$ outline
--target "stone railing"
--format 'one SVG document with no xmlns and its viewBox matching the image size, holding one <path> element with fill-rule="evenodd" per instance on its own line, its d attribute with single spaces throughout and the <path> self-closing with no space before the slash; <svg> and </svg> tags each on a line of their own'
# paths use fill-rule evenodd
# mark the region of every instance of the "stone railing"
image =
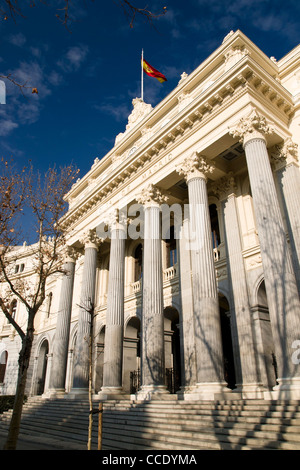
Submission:
<svg viewBox="0 0 300 470">
<path fill-rule="evenodd" d="M 163 273 L 163 279 L 164 281 L 168 281 L 172 279 L 176 276 L 178 271 L 177 268 L 177 264 L 175 265 L 165 269 Z"/>
</svg>

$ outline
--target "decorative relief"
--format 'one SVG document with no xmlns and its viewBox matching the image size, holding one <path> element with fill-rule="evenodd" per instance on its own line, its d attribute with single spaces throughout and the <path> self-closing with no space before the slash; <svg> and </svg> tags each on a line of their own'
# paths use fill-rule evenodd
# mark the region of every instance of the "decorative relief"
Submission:
<svg viewBox="0 0 300 470">
<path fill-rule="evenodd" d="M 257 254 L 257 255 L 245 259 L 246 269 L 254 269 L 260 266 L 261 266 L 262 262 L 261 254 Z"/>
<path fill-rule="evenodd" d="M 275 168 L 279 168 L 283 166 L 284 163 L 288 164 L 298 162 L 298 145 L 293 142 L 291 138 L 287 138 L 285 141 L 280 144 L 274 146 L 274 147 L 271 151 L 270 155 L 271 161 L 274 164 Z"/>
<path fill-rule="evenodd" d="M 258 113 L 256 109 L 253 109 L 249 115 L 244 118 L 243 117 L 235 128 L 230 129 L 229 133 L 234 138 L 238 137 L 241 142 L 245 144 L 248 140 L 255 138 L 262 138 L 264 135 L 271 134 L 275 131 L 267 122 L 266 118 L 262 115 Z"/>
<path fill-rule="evenodd" d="M 229 174 L 212 183 L 211 188 L 214 194 L 215 194 L 221 199 L 225 197 L 229 194 L 236 191 L 237 187 L 236 182 L 233 176 L 233 172 L 230 172 Z"/>
<path fill-rule="evenodd" d="M 183 162 L 177 165 L 176 166 L 176 170 L 179 174 L 184 176 L 187 181 L 194 177 L 198 177 L 202 178 L 207 179 L 209 174 L 213 173 L 215 167 L 209 163 L 207 159 L 203 156 L 195 152 L 189 157 L 185 158 Z"/>
<path fill-rule="evenodd" d="M 103 239 L 98 237 L 95 229 L 89 229 L 83 236 L 81 240 L 79 241 L 86 247 L 84 248 L 91 247 L 97 247 L 98 249 L 99 245 L 103 242 Z"/>
<path fill-rule="evenodd" d="M 126 125 L 126 129 L 124 133 L 119 133 L 115 140 L 115 145 L 117 145 L 123 138 L 128 131 L 129 131 L 139 122 L 147 115 L 152 111 L 152 105 L 150 104 L 145 103 L 141 98 L 136 98 L 132 100 L 133 109 L 131 113 L 128 118 L 128 124 Z"/>
<path fill-rule="evenodd" d="M 168 199 L 168 197 L 162 193 L 160 189 L 156 186 L 152 184 L 150 184 L 145 188 L 141 191 L 141 192 L 136 198 L 138 203 L 146 206 L 150 206 L 155 204 L 158 205 L 165 203 Z"/>
<path fill-rule="evenodd" d="M 127 213 L 126 214 L 118 209 L 114 208 L 104 216 L 104 223 L 108 225 L 111 229 L 124 229 L 127 225 L 128 222 Z"/>
<path fill-rule="evenodd" d="M 77 250 L 73 247 L 66 245 L 64 248 L 63 252 L 65 260 L 65 262 L 75 262 L 78 258 L 80 255 L 79 251 Z"/>
<path fill-rule="evenodd" d="M 190 103 L 193 99 L 190 95 L 190 94 L 186 92 L 182 92 L 178 97 L 178 110 L 180 111 Z"/>
<path fill-rule="evenodd" d="M 181 75 L 181 79 L 179 80 L 178 85 L 182 84 L 186 79 L 188 76 L 189 75 L 185 72 L 184 71 Z"/>
<path fill-rule="evenodd" d="M 241 59 L 250 53 L 249 52 L 245 47 L 246 46 L 238 46 L 234 47 L 231 47 L 225 54 L 225 71 L 226 71 L 239 61 Z"/>
</svg>

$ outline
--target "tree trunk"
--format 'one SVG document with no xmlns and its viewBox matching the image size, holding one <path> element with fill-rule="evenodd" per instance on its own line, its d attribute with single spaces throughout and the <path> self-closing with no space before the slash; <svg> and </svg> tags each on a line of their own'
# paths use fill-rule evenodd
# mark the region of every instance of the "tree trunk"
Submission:
<svg viewBox="0 0 300 470">
<path fill-rule="evenodd" d="M 17 442 L 19 434 L 21 418 L 24 400 L 27 375 L 31 353 L 33 340 L 33 333 L 34 331 L 33 326 L 28 326 L 26 334 L 22 340 L 22 347 L 19 356 L 19 365 L 18 378 L 13 411 L 8 434 L 7 440 L 4 446 L 3 450 L 16 450 Z"/>
<path fill-rule="evenodd" d="M 93 417 L 93 413 L 92 390 L 92 386 L 93 364 L 93 340 L 94 314 L 94 310 L 93 305 L 90 311 L 91 319 L 90 325 L 89 350 L 89 419 L 88 436 L 88 440 L 87 449 L 90 450 L 92 449 L 92 437 Z"/>
</svg>

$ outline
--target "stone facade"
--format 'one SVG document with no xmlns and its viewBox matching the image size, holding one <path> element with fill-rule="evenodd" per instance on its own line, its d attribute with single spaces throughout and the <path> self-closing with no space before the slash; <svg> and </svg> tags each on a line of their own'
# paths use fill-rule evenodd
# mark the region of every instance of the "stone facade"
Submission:
<svg viewBox="0 0 300 470">
<path fill-rule="evenodd" d="M 217 50 L 189 75 L 183 73 L 177 87 L 155 108 L 136 98 L 124 133 L 119 134 L 111 151 L 102 158 L 95 160 L 89 172 L 75 183 L 65 198 L 70 207 L 61 221 L 67 236 L 65 275 L 49 280 L 47 301 L 36 317 L 34 347 L 28 379 L 28 393 L 35 395 L 73 397 L 86 394 L 88 389 L 88 341 L 90 325 L 88 310 L 92 304 L 96 315 L 93 360 L 93 389 L 98 398 L 121 398 L 130 394 L 140 400 L 171 396 L 187 400 L 226 398 L 300 398 L 300 273 L 299 262 L 300 240 L 300 177 L 298 159 L 300 140 L 300 45 L 279 61 L 270 59 L 240 31 L 229 34 Z M 0 361 L 7 364 L 0 388 L 2 394 L 14 393 L 19 343 L 17 336 L 2 314 L 0 320 Z M 35 247 L 19 247 L 18 263 L 24 265 L 23 276 L 30 276 L 30 260 Z M 16 317 L 21 320 L 23 313 L 22 306 L 17 304 Z"/>
</svg>

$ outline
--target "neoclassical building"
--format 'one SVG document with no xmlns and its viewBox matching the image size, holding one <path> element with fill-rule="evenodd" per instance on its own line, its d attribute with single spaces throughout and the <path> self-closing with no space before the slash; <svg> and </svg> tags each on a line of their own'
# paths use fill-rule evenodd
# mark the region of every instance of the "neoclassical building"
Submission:
<svg viewBox="0 0 300 470">
<path fill-rule="evenodd" d="M 95 160 L 89 172 L 75 183 L 65 198 L 69 208 L 61 221 L 67 236 L 67 247 L 63 274 L 50 280 L 47 287 L 47 301 L 36 317 L 34 346 L 28 380 L 28 393 L 32 395 L 75 397 L 85 395 L 88 391 L 90 310 L 95 313 L 93 355 L 93 387 L 95 396 L 105 399 L 131 396 L 143 400 L 168 395 L 187 400 L 216 399 L 221 397 L 262 398 L 300 398 L 300 272 L 299 263 L 300 241 L 300 176 L 297 150 L 300 144 L 300 45 L 279 60 L 268 57 L 240 31 L 228 33 L 219 48 L 190 74 L 183 73 L 177 87 L 154 108 L 136 97 L 125 131 L 117 136 L 114 147 L 102 158 Z M 1 314 L 0 329 L 1 394 L 14 393 L 19 343 L 17 335 Z M 16 275 L 30 276 L 30 261 L 34 246 L 18 247 L 19 259 Z M 12 313 L 20 320 L 25 313 L 12 297 Z"/>
</svg>

